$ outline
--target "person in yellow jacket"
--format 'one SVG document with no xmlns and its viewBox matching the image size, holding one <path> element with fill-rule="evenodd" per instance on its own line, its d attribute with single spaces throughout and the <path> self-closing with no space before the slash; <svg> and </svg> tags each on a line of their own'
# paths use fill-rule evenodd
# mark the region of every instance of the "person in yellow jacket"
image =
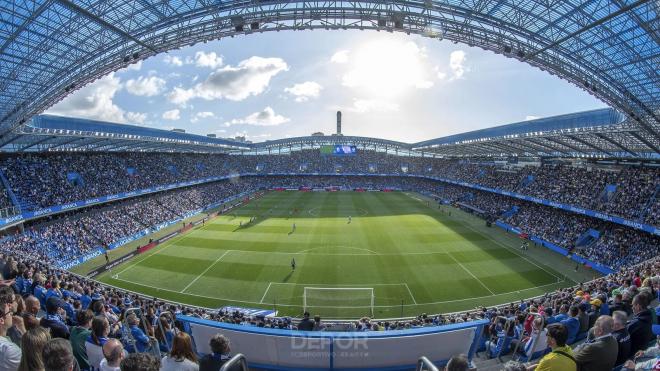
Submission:
<svg viewBox="0 0 660 371">
<path fill-rule="evenodd" d="M 560 323 L 555 323 L 547 326 L 547 344 L 551 347 L 552 351 L 541 359 L 538 364 L 532 365 L 527 368 L 528 371 L 577 371 L 577 364 L 572 350 L 566 343 L 568 336 L 568 331 L 566 327 Z"/>
</svg>

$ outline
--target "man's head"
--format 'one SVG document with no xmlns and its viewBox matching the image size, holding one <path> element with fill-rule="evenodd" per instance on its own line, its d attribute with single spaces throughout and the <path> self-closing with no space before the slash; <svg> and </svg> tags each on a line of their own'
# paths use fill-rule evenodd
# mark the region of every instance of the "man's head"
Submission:
<svg viewBox="0 0 660 371">
<path fill-rule="evenodd" d="M 82 310 L 78 312 L 76 318 L 78 325 L 85 328 L 89 328 L 91 327 L 94 316 L 93 312 L 91 310 L 87 309 L 88 310 Z"/>
<path fill-rule="evenodd" d="M 50 296 L 46 302 L 46 310 L 49 315 L 56 314 L 58 313 L 59 308 L 61 308 L 63 303 L 61 299 L 56 296 Z"/>
<path fill-rule="evenodd" d="M 159 371 L 161 363 L 159 359 L 147 353 L 134 353 L 125 358 L 121 361 L 120 366 L 121 371 Z"/>
<path fill-rule="evenodd" d="M 647 310 L 646 309 L 648 305 L 646 301 L 646 295 L 638 294 L 633 298 L 632 303 L 632 308 L 634 313 L 637 314 L 645 310 Z"/>
<path fill-rule="evenodd" d="M 71 346 L 68 340 L 60 338 L 56 338 L 49 341 L 43 349 L 42 353 L 45 371 L 69 371 L 73 370 L 74 364 L 74 359 Z"/>
<path fill-rule="evenodd" d="M 608 315 L 601 315 L 596 321 L 594 325 L 594 336 L 598 337 L 610 334 L 613 331 L 614 321 L 612 317 Z"/>
<path fill-rule="evenodd" d="M 130 326 L 137 326 L 139 323 L 140 322 L 137 316 L 133 313 L 132 313 L 127 317 L 127 321 Z"/>
<path fill-rule="evenodd" d="M 627 321 L 627 316 L 626 312 L 622 311 L 616 311 L 612 313 L 613 321 L 613 330 L 619 330 L 626 327 Z"/>
<path fill-rule="evenodd" d="M 211 349 L 213 353 L 220 354 L 228 354 L 230 351 L 230 342 L 228 338 L 221 334 L 216 334 L 210 339 L 209 344 Z"/>
<path fill-rule="evenodd" d="M 467 371 L 468 369 L 468 363 L 467 356 L 463 354 L 459 354 L 461 355 L 456 355 L 452 357 L 451 358 L 447 364 L 445 368 L 446 371 Z"/>
<path fill-rule="evenodd" d="M 115 367 L 119 367 L 120 363 L 124 357 L 124 349 L 122 343 L 116 339 L 110 339 L 103 345 L 102 350 L 103 354 L 109 366 Z"/>
<path fill-rule="evenodd" d="M 25 307 L 26 312 L 33 314 L 36 317 L 40 309 L 40 303 L 38 299 L 34 296 L 30 295 L 24 300 L 26 309 Z"/>
<path fill-rule="evenodd" d="M 13 291 L 10 286 L 4 286 L 0 288 L 0 336 L 5 336 L 7 331 L 13 324 L 13 316 L 15 308 L 15 296 Z"/>
<path fill-rule="evenodd" d="M 561 347 L 565 346 L 568 338 L 568 332 L 566 328 L 563 324 L 559 323 L 554 323 L 547 326 L 547 331 L 548 343 L 552 348 Z"/>
<path fill-rule="evenodd" d="M 571 306 L 569 312 L 570 316 L 572 317 L 576 317 L 578 314 L 579 310 L 577 306 Z"/>
</svg>

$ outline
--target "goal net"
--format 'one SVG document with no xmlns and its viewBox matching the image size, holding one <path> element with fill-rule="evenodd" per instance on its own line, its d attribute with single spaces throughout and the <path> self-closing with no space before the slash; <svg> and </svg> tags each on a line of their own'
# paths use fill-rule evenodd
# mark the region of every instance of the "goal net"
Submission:
<svg viewBox="0 0 660 371">
<path fill-rule="evenodd" d="M 373 317 L 374 311 L 374 301 L 375 297 L 373 288 L 324 287 L 305 287 L 303 295 L 303 305 L 304 311 L 308 311 L 312 316 L 317 315 L 328 318 L 342 316 L 368 316 Z"/>
</svg>

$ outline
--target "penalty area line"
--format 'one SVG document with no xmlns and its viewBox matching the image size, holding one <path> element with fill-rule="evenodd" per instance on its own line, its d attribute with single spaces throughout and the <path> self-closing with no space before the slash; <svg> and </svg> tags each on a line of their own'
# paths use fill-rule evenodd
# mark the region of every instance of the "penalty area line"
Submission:
<svg viewBox="0 0 660 371">
<path fill-rule="evenodd" d="M 216 264 L 222 259 L 231 251 L 234 251 L 232 250 L 227 250 L 218 258 L 210 265 L 182 290 L 181 289 L 180 293 L 183 293 L 191 286 L 200 278 L 206 273 Z"/>
<path fill-rule="evenodd" d="M 269 283 L 259 303 L 262 304 L 265 299 L 268 292 L 273 282 L 269 282 Z"/>
<path fill-rule="evenodd" d="M 408 283 L 403 283 L 403 284 L 406 288 L 409 294 L 412 299 L 414 304 L 417 305 L 417 303 L 414 296 L 413 295 L 408 285 L 406 284 Z"/>
</svg>

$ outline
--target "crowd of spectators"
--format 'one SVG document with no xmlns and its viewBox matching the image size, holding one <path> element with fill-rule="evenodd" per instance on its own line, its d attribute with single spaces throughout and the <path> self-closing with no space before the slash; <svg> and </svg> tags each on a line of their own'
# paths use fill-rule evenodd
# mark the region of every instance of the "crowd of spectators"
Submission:
<svg viewBox="0 0 660 371">
<path fill-rule="evenodd" d="M 536 298 L 494 307 L 482 307 L 464 313 L 423 315 L 408 320 L 384 321 L 362 318 L 352 323 L 334 323 L 306 313 L 301 319 L 263 317 L 191 307 L 128 293 L 64 271 L 22 255 L 0 253 L 0 311 L 4 315 L 0 325 L 0 364 L 7 370 L 18 370 L 21 363 L 48 364 L 50 355 L 47 350 L 52 338 L 61 339 L 58 352 L 67 354 L 81 369 L 109 367 L 118 367 L 126 362 L 136 362 L 135 357 L 148 357 L 162 369 L 191 369 L 195 370 L 212 361 L 214 355 L 198 356 L 194 352 L 189 335 L 183 332 L 177 317 L 183 315 L 221 321 L 240 325 L 306 331 L 394 331 L 486 319 L 491 322 L 479 342 L 479 350 L 492 357 L 516 352 L 515 358 L 545 367 L 557 362 L 552 354 L 541 358 L 551 350 L 568 351 L 584 369 L 608 370 L 621 363 L 635 370 L 634 358 L 642 363 L 641 355 L 659 360 L 655 347 L 645 350 L 653 339 L 652 325 L 657 323 L 653 311 L 660 289 L 660 259 L 652 259 L 614 274 L 572 287 L 560 289 Z M 216 336 L 210 340 L 215 357 L 226 361 L 229 357 L 228 339 Z M 615 340 L 606 353 L 597 358 L 585 348 L 611 335 Z M 579 343 L 584 338 L 590 339 L 583 345 L 571 350 L 570 345 Z M 126 312 L 130 308 L 141 308 L 142 315 Z"/>
<path fill-rule="evenodd" d="M 160 185 L 233 174 L 260 173 L 295 173 L 299 174 L 326 173 L 338 174 L 351 173 L 432 176 L 475 184 L 577 206 L 654 224 L 658 223 L 660 197 L 655 197 L 660 185 L 660 169 L 647 167 L 606 167 L 591 165 L 574 166 L 554 163 L 530 166 L 490 162 L 474 162 L 424 157 L 406 157 L 370 150 L 359 150 L 357 155 L 344 157 L 321 155 L 319 149 L 294 151 L 276 155 L 229 155 L 118 153 L 32 154 L 7 156 L 0 163 L 0 168 L 11 185 L 13 192 L 31 208 L 35 209 Z M 613 186 L 613 192 L 608 191 L 608 186 Z"/>
<path fill-rule="evenodd" d="M 385 189 L 410 190 L 427 193 L 440 200 L 480 214 L 489 221 L 501 220 L 526 234 L 540 238 L 586 257 L 591 260 L 616 269 L 622 266 L 638 263 L 659 253 L 660 239 L 645 232 L 515 198 L 461 186 L 442 183 L 422 178 L 399 177 L 361 176 L 344 177 L 307 175 L 303 176 L 250 176 L 192 186 L 116 202 L 104 206 L 72 212 L 54 217 L 50 220 L 27 223 L 24 232 L 11 234 L 0 241 L 0 246 L 15 251 L 23 251 L 52 263 L 69 261 L 100 247 L 107 247 L 115 242 L 149 228 L 184 217 L 193 212 L 231 196 L 260 189 L 277 187 L 292 188 Z M 577 247 L 578 238 L 590 229 L 600 231 L 601 237 Z"/>
</svg>

